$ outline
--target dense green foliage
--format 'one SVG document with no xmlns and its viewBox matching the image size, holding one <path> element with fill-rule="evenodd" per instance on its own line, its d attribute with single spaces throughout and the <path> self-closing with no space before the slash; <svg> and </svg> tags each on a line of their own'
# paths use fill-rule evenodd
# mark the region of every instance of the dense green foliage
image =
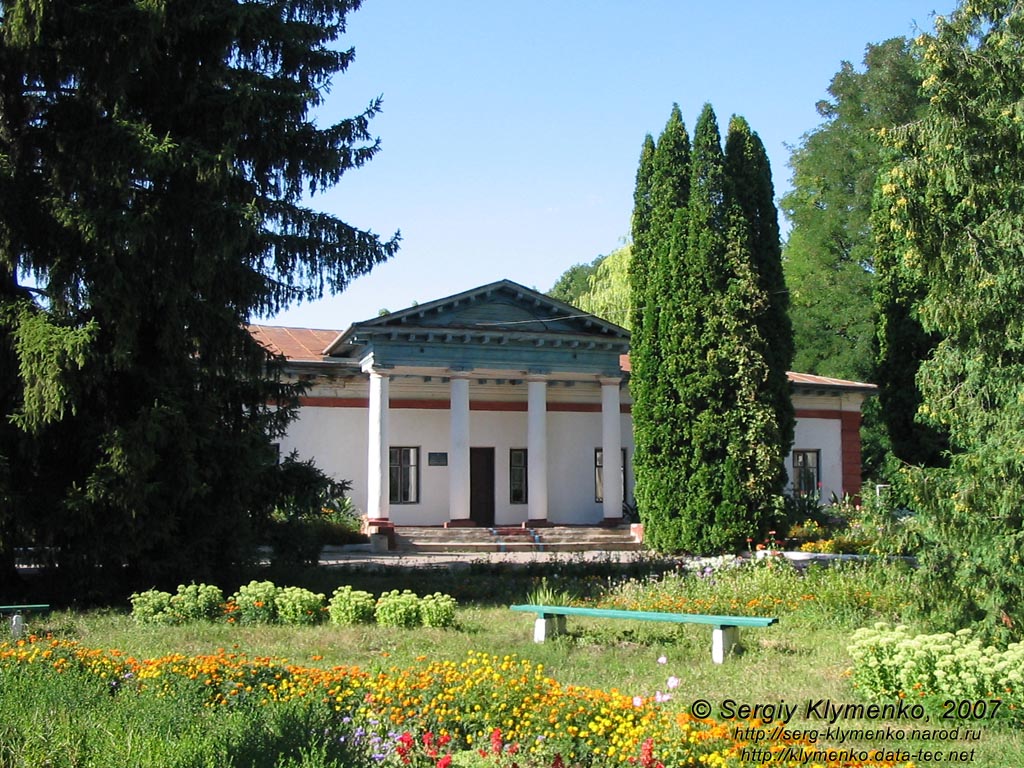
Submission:
<svg viewBox="0 0 1024 768">
<path fill-rule="evenodd" d="M 968 630 L 935 634 L 914 634 L 904 626 L 890 626 L 880 623 L 872 627 L 858 629 L 851 638 L 848 650 L 853 660 L 852 680 L 862 696 L 883 701 L 912 696 L 922 701 L 935 723 L 952 719 L 985 721 L 987 726 L 994 720 L 1019 724 L 1024 720 L 1024 645 L 1015 643 L 1006 648 L 985 645 Z"/>
<path fill-rule="evenodd" d="M 579 297 L 589 290 L 591 278 L 605 257 L 599 255 L 589 264 L 582 263 L 574 264 L 565 271 L 546 294 L 551 297 L 557 299 L 573 306 L 578 306 Z"/>
<path fill-rule="evenodd" d="M 930 356 L 938 341 L 938 334 L 924 331 L 916 313 L 916 305 L 927 292 L 924 280 L 917 270 L 904 264 L 900 233 L 889 227 L 886 195 L 880 191 L 876 212 L 874 300 L 875 304 L 876 361 L 874 381 L 879 387 L 877 412 L 884 429 L 889 456 L 885 474 L 892 474 L 899 462 L 915 465 L 944 466 L 948 442 L 944 428 L 917 418 L 923 399 L 916 378 L 921 363 Z"/>
<path fill-rule="evenodd" d="M 633 261 L 630 275 L 633 298 L 632 380 L 637 504 L 645 524 L 645 538 L 656 550 L 710 552 L 728 549 L 755 535 L 780 507 L 785 478 L 784 459 L 792 439 L 793 416 L 785 374 L 792 356 L 770 173 L 763 145 L 742 118 L 732 119 L 724 153 L 714 112 L 706 105 L 698 121 L 691 147 L 677 107 L 657 143 L 645 140 L 635 194 Z"/>
<path fill-rule="evenodd" d="M 877 173 L 882 165 L 883 146 L 876 132 L 909 122 L 920 112 L 924 101 L 918 94 L 920 80 L 917 62 L 906 39 L 896 38 L 866 48 L 863 72 L 844 61 L 829 85 L 830 99 L 819 102 L 817 108 L 825 122 L 804 136 L 790 158 L 792 190 L 782 197 L 781 206 L 792 226 L 785 248 L 786 279 L 791 295 L 790 309 L 796 345 L 795 368 L 800 371 L 857 380 L 869 380 L 872 375 L 872 291 L 873 247 L 870 218 Z"/>
<path fill-rule="evenodd" d="M 632 322 L 632 314 L 630 300 L 629 271 L 632 253 L 632 245 L 626 245 L 603 257 L 590 277 L 587 290 L 579 296 L 575 303 L 579 308 L 629 329 Z"/>
<path fill-rule="evenodd" d="M 214 0 L 200 4 L 5 2 L 0 8 L 0 357 L 0 567 L 10 573 L 14 546 L 35 545 L 79 593 L 197 577 L 246 557 L 254 525 L 273 508 L 280 485 L 270 441 L 285 428 L 298 388 L 279 379 L 270 356 L 245 330 L 250 318 L 337 290 L 395 252 L 397 245 L 304 206 L 303 196 L 323 190 L 373 157 L 379 147 L 367 130 L 379 103 L 335 125 L 318 127 L 310 112 L 322 102 L 331 76 L 346 70 L 354 54 L 335 45 L 358 1 L 261 3 Z"/>
<path fill-rule="evenodd" d="M 633 254 L 629 274 L 633 317 L 630 353 L 631 371 L 630 390 L 633 400 L 635 499 L 646 526 L 645 539 L 656 548 L 663 548 L 670 541 L 658 541 L 660 523 L 667 518 L 674 502 L 673 489 L 664 479 L 686 475 L 673 475 L 678 456 L 673 454 L 672 439 L 682 436 L 675 423 L 678 398 L 663 375 L 668 345 L 661 319 L 667 308 L 662 301 L 664 278 L 661 264 L 668 259 L 670 212 L 683 209 L 687 203 L 689 190 L 689 139 L 678 107 L 674 106 L 668 122 L 657 143 L 649 136 L 645 137 L 636 179 L 632 228 Z M 673 193 L 670 180 L 676 180 L 680 188 Z"/>
<path fill-rule="evenodd" d="M 927 544 L 922 550 L 923 598 L 930 613 L 944 614 L 947 629 L 974 622 L 984 635 L 1020 637 L 1024 628 L 1024 572 L 1024 454 L 1021 449 L 1024 414 L 1024 304 L 1024 111 L 1020 97 L 1024 84 L 1024 2 L 964 2 L 948 19 L 938 19 L 935 33 L 919 38 L 929 105 L 921 120 L 891 132 L 890 141 L 899 160 L 881 179 L 879 207 L 891 234 L 892 258 L 924 289 L 913 310 L 926 331 L 941 338 L 930 358 L 921 365 L 917 378 L 923 398 L 920 416 L 950 434 L 949 467 L 904 469 L 903 477 Z"/>
</svg>

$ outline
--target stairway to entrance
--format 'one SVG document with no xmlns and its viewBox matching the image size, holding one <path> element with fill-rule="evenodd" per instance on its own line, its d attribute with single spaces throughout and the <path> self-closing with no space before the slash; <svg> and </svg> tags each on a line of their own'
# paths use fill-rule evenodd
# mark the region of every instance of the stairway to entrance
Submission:
<svg viewBox="0 0 1024 768">
<path fill-rule="evenodd" d="M 642 544 L 635 539 L 628 525 L 614 527 L 588 526 L 557 526 L 541 528 L 505 527 L 448 528 L 403 526 L 395 529 L 397 550 L 401 552 L 420 553 L 553 552 L 632 551 L 642 550 Z"/>
</svg>

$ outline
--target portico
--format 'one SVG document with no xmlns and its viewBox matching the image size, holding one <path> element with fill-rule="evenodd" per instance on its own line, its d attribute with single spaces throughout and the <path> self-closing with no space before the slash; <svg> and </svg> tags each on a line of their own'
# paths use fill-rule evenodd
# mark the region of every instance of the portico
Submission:
<svg viewBox="0 0 1024 768">
<path fill-rule="evenodd" d="M 508 444 L 510 499 L 526 526 L 541 527 L 551 523 L 552 448 L 563 451 L 565 433 L 556 435 L 550 414 L 573 414 L 577 431 L 587 419 L 599 434 L 594 472 L 600 474 L 600 519 L 588 521 L 614 524 L 621 521 L 625 471 L 603 472 L 603 456 L 623 456 L 622 420 L 629 407 L 619 360 L 629 347 L 625 330 L 506 280 L 474 290 L 354 325 L 331 344 L 324 354 L 356 362 L 368 378 L 366 512 L 371 525 L 385 527 L 392 523 L 395 506 L 427 503 L 411 485 L 397 493 L 392 483 L 419 483 L 423 472 L 443 467 L 446 474 L 446 526 L 494 525 L 495 452 L 499 444 L 520 436 L 521 448 Z M 393 415 L 409 409 L 446 411 L 445 451 L 429 451 L 425 467 L 417 445 L 406 472 L 393 447 L 402 443 L 392 431 Z M 499 414 L 506 434 L 478 437 Z M 393 393 L 414 392 L 421 397 L 392 399 Z"/>
</svg>

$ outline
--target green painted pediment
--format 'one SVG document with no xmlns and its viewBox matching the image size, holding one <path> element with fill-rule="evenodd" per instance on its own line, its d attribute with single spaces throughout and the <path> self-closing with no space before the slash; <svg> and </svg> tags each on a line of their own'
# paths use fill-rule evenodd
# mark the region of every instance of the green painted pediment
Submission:
<svg viewBox="0 0 1024 768">
<path fill-rule="evenodd" d="M 527 332 L 593 335 L 609 338 L 628 338 L 628 333 L 620 327 L 511 281 L 504 280 L 356 324 L 364 328 L 381 327 L 410 328 L 414 327 L 463 330 L 503 330 Z"/>
<path fill-rule="evenodd" d="M 328 349 L 327 354 L 337 354 L 347 344 L 364 342 L 369 337 L 392 333 L 407 333 L 419 330 L 434 334 L 468 333 L 521 338 L 534 335 L 545 339 L 553 335 L 575 338 L 579 340 L 628 341 L 629 333 L 622 327 L 509 280 L 503 280 L 457 294 L 356 323 Z"/>
<path fill-rule="evenodd" d="M 619 356 L 628 350 L 629 333 L 621 327 L 511 281 L 504 280 L 355 324 L 328 348 L 327 354 L 342 357 L 372 357 L 377 365 L 451 368 L 455 369 L 494 368 L 537 371 L 578 371 L 610 374 L 619 371 Z"/>
</svg>

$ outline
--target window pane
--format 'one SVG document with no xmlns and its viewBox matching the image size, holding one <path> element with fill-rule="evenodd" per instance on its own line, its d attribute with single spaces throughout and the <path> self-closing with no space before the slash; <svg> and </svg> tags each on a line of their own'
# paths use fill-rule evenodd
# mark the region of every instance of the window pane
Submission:
<svg viewBox="0 0 1024 768">
<path fill-rule="evenodd" d="M 820 486 L 819 460 L 820 450 L 799 450 L 793 452 L 793 491 L 795 495 L 806 495 L 816 493 Z"/>
<path fill-rule="evenodd" d="M 523 504 L 528 502 L 527 479 L 527 449 L 510 449 L 510 464 L 509 468 L 510 490 L 510 503 L 517 504 Z"/>
<path fill-rule="evenodd" d="M 389 496 L 392 503 L 418 503 L 418 467 L 419 447 L 394 447 L 389 449 L 389 473 L 390 489 Z"/>
<path fill-rule="evenodd" d="M 401 475 L 399 467 L 391 466 L 389 473 L 389 498 L 392 503 L 400 502 L 400 497 Z"/>
</svg>

